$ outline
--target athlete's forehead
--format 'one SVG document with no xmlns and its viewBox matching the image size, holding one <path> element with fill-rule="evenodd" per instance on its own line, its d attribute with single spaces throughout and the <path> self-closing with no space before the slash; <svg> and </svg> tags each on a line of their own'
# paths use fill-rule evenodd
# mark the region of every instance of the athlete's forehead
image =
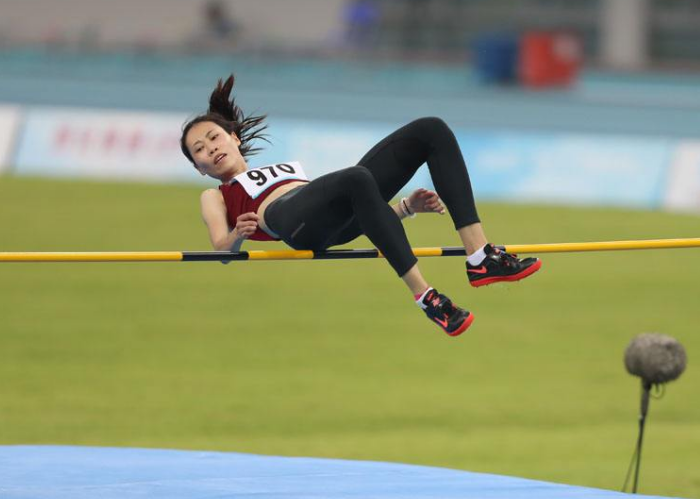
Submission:
<svg viewBox="0 0 700 499">
<path fill-rule="evenodd" d="M 226 131 L 215 123 L 207 121 L 197 123 L 191 127 L 187 134 L 186 141 L 187 146 L 190 148 L 194 147 L 198 142 L 202 142 L 206 138 L 217 132 L 221 133 Z"/>
</svg>

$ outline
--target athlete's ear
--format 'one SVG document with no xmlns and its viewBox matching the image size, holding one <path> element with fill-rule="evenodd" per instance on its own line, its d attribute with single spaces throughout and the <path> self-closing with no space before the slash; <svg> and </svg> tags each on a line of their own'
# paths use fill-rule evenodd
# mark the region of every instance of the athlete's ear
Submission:
<svg viewBox="0 0 700 499">
<path fill-rule="evenodd" d="M 236 136 L 235 132 L 231 132 L 231 136 L 239 147 L 241 144 L 241 142 L 237 135 Z"/>
<path fill-rule="evenodd" d="M 194 167 L 202 176 L 206 176 L 206 173 L 195 163 L 194 162 Z"/>
</svg>

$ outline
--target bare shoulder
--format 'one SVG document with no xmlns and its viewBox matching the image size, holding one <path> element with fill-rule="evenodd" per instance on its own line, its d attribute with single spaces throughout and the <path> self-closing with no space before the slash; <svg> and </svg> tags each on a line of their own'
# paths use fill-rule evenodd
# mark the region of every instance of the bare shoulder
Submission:
<svg viewBox="0 0 700 499">
<path fill-rule="evenodd" d="M 217 189 L 211 188 L 205 190 L 201 193 L 200 200 L 201 206 L 203 211 L 215 209 L 220 209 L 225 206 L 224 199 L 222 193 Z"/>
<path fill-rule="evenodd" d="M 226 208 L 222 193 L 217 189 L 207 189 L 201 193 L 200 197 L 201 211 L 204 218 L 207 223 L 213 219 L 220 219 L 225 216 Z"/>
<path fill-rule="evenodd" d="M 203 191 L 200 198 L 202 202 L 223 201 L 223 196 L 220 190 L 214 188 L 210 188 Z"/>
</svg>

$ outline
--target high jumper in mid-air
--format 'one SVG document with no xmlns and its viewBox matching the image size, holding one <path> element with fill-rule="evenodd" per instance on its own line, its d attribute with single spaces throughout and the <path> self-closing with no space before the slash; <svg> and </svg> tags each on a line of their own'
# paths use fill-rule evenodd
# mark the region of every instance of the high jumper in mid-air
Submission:
<svg viewBox="0 0 700 499">
<path fill-rule="evenodd" d="M 183 128 L 181 139 L 182 151 L 200 173 L 220 181 L 218 189 L 206 189 L 201 196 L 201 210 L 213 247 L 218 250 L 238 251 L 244 240 L 272 241 L 281 240 L 294 249 L 317 251 L 347 243 L 362 235 L 366 235 L 388 261 L 413 294 L 416 302 L 429 318 L 451 336 L 457 336 L 466 330 L 473 321 L 473 314 L 453 304 L 449 298 L 430 286 L 421 274 L 401 221 L 418 213 L 449 213 L 467 254 L 466 269 L 468 281 L 475 287 L 503 281 L 517 281 L 541 269 L 541 261 L 536 258 L 519 259 L 489 243 L 478 215 L 466 165 L 454 134 L 444 121 L 438 118 L 420 118 L 396 130 L 374 146 L 353 166 L 330 173 L 309 181 L 299 163 L 290 162 L 251 168 L 246 160 L 260 148 L 253 147 L 252 141 L 264 138 L 265 116 L 245 115 L 231 95 L 235 79 L 232 74 L 226 81 L 220 80 L 210 97 L 208 111 L 187 122 Z M 436 190 L 418 189 L 392 206 L 388 205 L 425 162 Z"/>
</svg>

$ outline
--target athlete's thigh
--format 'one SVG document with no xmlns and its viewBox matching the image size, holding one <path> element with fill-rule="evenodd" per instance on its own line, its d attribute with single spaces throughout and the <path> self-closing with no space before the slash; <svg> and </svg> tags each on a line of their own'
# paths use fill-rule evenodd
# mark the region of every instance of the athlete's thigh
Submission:
<svg viewBox="0 0 700 499">
<path fill-rule="evenodd" d="M 271 226 L 286 243 L 297 249 L 322 249 L 333 236 L 345 226 L 352 217 L 352 206 L 350 200 L 344 196 L 340 187 L 342 183 L 342 177 L 341 172 L 335 172 L 316 179 L 270 206 L 272 210 L 270 220 Z"/>
<path fill-rule="evenodd" d="M 429 145 L 420 138 L 420 131 L 417 122 L 412 122 L 397 130 L 383 139 L 368 151 L 360 160 L 359 164 L 369 169 L 376 180 L 383 198 L 387 201 L 391 200 L 410 180 L 418 169 L 426 160 L 430 152 Z"/>
</svg>

